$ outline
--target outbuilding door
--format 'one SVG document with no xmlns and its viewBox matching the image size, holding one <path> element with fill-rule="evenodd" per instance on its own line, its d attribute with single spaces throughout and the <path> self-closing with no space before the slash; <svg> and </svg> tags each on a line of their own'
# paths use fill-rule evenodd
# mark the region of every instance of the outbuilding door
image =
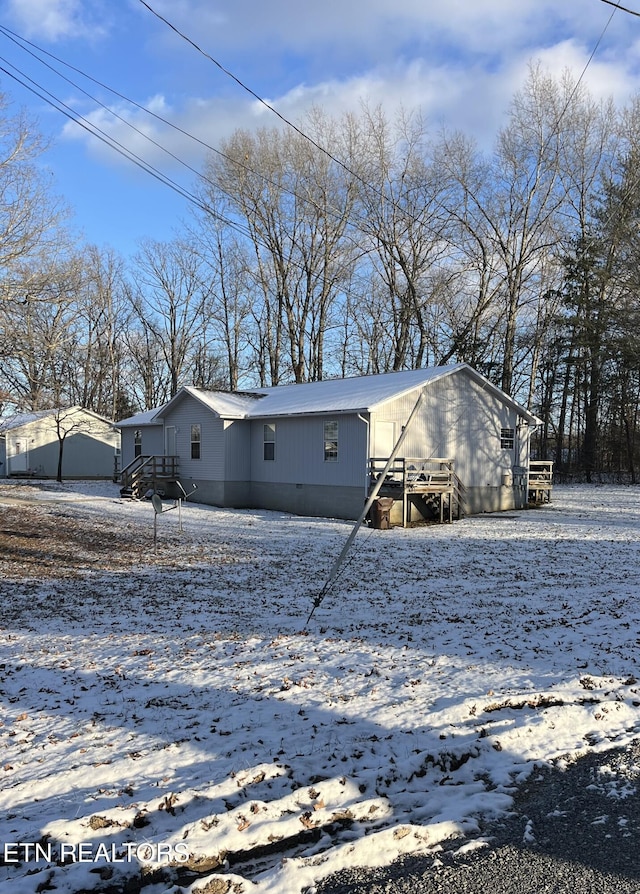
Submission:
<svg viewBox="0 0 640 894">
<path fill-rule="evenodd" d="M 15 440 L 12 445 L 13 447 L 12 454 L 9 460 L 9 472 L 14 473 L 26 472 L 28 469 L 28 451 L 26 441 L 22 440 Z"/>
</svg>

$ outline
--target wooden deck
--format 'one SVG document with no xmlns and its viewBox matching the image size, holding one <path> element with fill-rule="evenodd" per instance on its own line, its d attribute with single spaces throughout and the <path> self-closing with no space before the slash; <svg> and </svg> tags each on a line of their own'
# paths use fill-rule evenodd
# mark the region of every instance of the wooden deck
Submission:
<svg viewBox="0 0 640 894">
<path fill-rule="evenodd" d="M 529 463 L 528 486 L 528 503 L 537 505 L 551 502 L 552 491 L 553 487 L 553 461 L 539 461 L 533 460 Z"/>
<path fill-rule="evenodd" d="M 461 518 L 465 513 L 464 487 L 455 472 L 453 459 L 444 458 L 426 458 L 397 457 L 387 472 L 383 483 L 378 493 L 379 497 L 402 501 L 402 511 L 403 527 L 411 524 L 414 507 L 423 520 L 435 520 L 452 522 L 456 518 Z M 372 458 L 370 462 L 369 475 L 369 493 L 371 493 L 388 463 L 388 458 Z"/>
<path fill-rule="evenodd" d="M 151 455 L 139 455 L 120 472 L 121 493 L 130 495 L 133 499 L 139 499 L 150 489 L 156 492 L 162 491 L 163 487 L 177 482 L 178 456 Z"/>
</svg>

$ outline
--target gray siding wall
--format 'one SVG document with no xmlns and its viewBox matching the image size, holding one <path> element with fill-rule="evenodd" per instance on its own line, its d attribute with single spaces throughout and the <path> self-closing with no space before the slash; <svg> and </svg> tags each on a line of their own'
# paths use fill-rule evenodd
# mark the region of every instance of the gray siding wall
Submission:
<svg viewBox="0 0 640 894">
<path fill-rule="evenodd" d="M 98 420 L 77 415 L 75 425 L 86 426 L 86 431 L 72 431 L 65 437 L 62 453 L 62 478 L 113 478 L 115 451 L 120 445 L 120 435 Z M 58 461 L 60 446 L 53 419 L 45 418 L 11 432 L 7 440 L 9 449 L 8 472 L 17 472 L 29 470 L 44 478 L 55 478 L 58 472 Z M 23 462 L 10 462 L 15 451 L 16 441 L 27 446 L 28 450 Z"/>
<path fill-rule="evenodd" d="M 62 478 L 78 479 L 109 478 L 113 477 L 115 451 L 114 447 L 83 433 L 68 435 L 64 442 L 62 458 Z M 28 468 L 38 476 L 49 478 L 56 477 L 59 457 L 59 443 L 57 440 L 31 448 L 28 455 Z"/>
<path fill-rule="evenodd" d="M 250 445 L 251 423 L 246 420 L 226 420 L 224 424 L 225 450 L 225 481 L 230 482 L 248 482 L 251 477 L 251 456 Z"/>
<path fill-rule="evenodd" d="M 184 483 L 191 480 L 214 481 L 223 481 L 225 473 L 225 442 L 224 421 L 215 415 L 198 401 L 189 395 L 185 395 L 175 408 L 163 417 L 165 429 L 170 426 L 176 426 L 176 446 L 179 459 L 178 476 Z M 199 424 L 201 428 L 201 459 L 191 460 L 191 424 Z"/>
<path fill-rule="evenodd" d="M 336 415 L 293 417 L 251 421 L 251 477 L 253 482 L 354 487 L 365 490 L 367 467 L 367 425 L 356 415 Z M 324 462 L 324 421 L 338 421 L 338 461 Z M 265 460 L 263 453 L 263 427 L 267 421 L 276 425 L 275 460 Z"/>
<path fill-rule="evenodd" d="M 142 425 L 138 427 L 142 433 L 142 449 L 141 451 L 143 455 L 164 455 L 164 437 L 162 425 Z M 121 450 L 121 467 L 123 468 L 129 464 L 134 458 L 134 445 L 136 428 L 126 426 L 121 431 L 121 437 L 122 441 Z"/>
<path fill-rule="evenodd" d="M 83 433 L 67 436 L 63 450 L 62 473 L 63 477 L 80 479 L 93 478 L 112 478 L 114 471 L 114 464 L 115 450 L 113 446 Z M 57 475 L 58 451 L 57 443 L 52 451 L 51 475 Z"/>
<path fill-rule="evenodd" d="M 64 439 L 62 472 L 63 477 L 80 479 L 87 478 L 109 478 L 113 476 L 115 451 L 120 445 L 120 435 L 107 424 L 81 411 L 65 414 L 63 424 L 69 432 Z M 9 456 L 5 458 L 9 473 L 30 470 L 41 477 L 56 477 L 59 456 L 59 445 L 55 417 L 46 417 L 9 432 L 6 439 Z M 18 442 L 24 452 L 22 456 L 15 456 Z"/>
<path fill-rule="evenodd" d="M 516 430 L 518 418 L 515 412 L 461 371 L 432 383 L 428 386 L 422 408 L 412 424 L 400 452 L 404 456 L 422 458 L 437 457 L 454 459 L 457 473 L 467 487 L 498 487 L 502 485 L 502 475 L 522 460 L 521 451 L 502 449 L 500 445 L 500 428 L 512 428 Z M 374 456 L 380 443 L 378 423 L 394 422 L 395 438 L 397 439 L 413 408 L 419 392 L 417 390 L 395 401 L 389 402 L 372 414 L 372 452 Z"/>
</svg>

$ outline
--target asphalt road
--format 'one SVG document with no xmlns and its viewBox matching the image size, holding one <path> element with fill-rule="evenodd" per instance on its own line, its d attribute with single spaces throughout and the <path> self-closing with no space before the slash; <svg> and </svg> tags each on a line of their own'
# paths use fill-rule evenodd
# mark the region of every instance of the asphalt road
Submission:
<svg viewBox="0 0 640 894">
<path fill-rule="evenodd" d="M 327 879 L 317 887 L 317 894 L 640 894 L 640 740 L 627 747 L 588 755 L 572 763 L 565 769 L 548 769 L 533 774 L 517 795 L 511 815 L 483 830 L 483 837 L 490 838 L 490 846 L 463 857 L 455 855 L 460 842 L 434 857 L 405 859 L 380 870 L 348 870 Z"/>
</svg>

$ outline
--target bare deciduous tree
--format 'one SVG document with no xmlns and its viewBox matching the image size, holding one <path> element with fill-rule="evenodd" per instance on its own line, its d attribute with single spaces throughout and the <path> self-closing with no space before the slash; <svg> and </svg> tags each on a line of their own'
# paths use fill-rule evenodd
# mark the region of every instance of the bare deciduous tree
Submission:
<svg viewBox="0 0 640 894">
<path fill-rule="evenodd" d="M 324 370 L 324 338 L 330 319 L 332 306 L 348 276 L 349 258 L 343 240 L 353 201 L 353 191 L 344 170 L 299 135 L 277 130 L 261 130 L 254 134 L 239 131 L 223 146 L 224 155 L 209 158 L 206 170 L 205 199 L 211 205 L 235 216 L 246 230 L 252 257 L 248 270 L 248 283 L 253 292 L 252 314 L 256 332 L 254 341 L 261 377 L 276 385 L 286 373 L 299 382 L 322 377 Z M 316 112 L 307 124 L 319 140 L 332 144 L 341 138 L 334 123 Z"/>
<path fill-rule="evenodd" d="M 420 117 L 401 114 L 392 126 L 380 108 L 374 110 L 364 107 L 357 156 L 352 161 L 359 175 L 358 188 L 359 229 L 371 250 L 369 256 L 378 278 L 386 293 L 387 309 L 387 336 L 393 343 L 392 369 L 419 367 L 433 361 L 437 348 L 433 341 L 432 310 L 431 296 L 439 267 L 446 258 L 449 248 L 442 234 L 446 220 L 441 200 L 442 180 L 432 160 L 425 127 Z"/>
<path fill-rule="evenodd" d="M 11 116 L 7 97 L 0 93 L 0 270 L 3 276 L 0 282 L 2 298 L 10 298 L 14 293 L 13 266 L 35 253 L 40 253 L 48 246 L 57 247 L 57 230 L 65 214 L 62 203 L 53 196 L 46 174 L 36 164 L 47 147 L 35 126 L 22 111 Z"/>
<path fill-rule="evenodd" d="M 184 376 L 190 370 L 189 365 L 194 351 L 200 343 L 203 324 L 203 312 L 208 296 L 207 292 L 203 292 L 203 284 L 199 275 L 199 258 L 192 248 L 178 240 L 169 243 L 150 241 L 144 243 L 136 259 L 137 265 L 135 274 L 136 288 L 133 305 L 139 326 L 153 337 L 145 342 L 153 344 L 153 353 L 162 355 L 169 381 L 169 396 L 175 396 Z"/>
</svg>

